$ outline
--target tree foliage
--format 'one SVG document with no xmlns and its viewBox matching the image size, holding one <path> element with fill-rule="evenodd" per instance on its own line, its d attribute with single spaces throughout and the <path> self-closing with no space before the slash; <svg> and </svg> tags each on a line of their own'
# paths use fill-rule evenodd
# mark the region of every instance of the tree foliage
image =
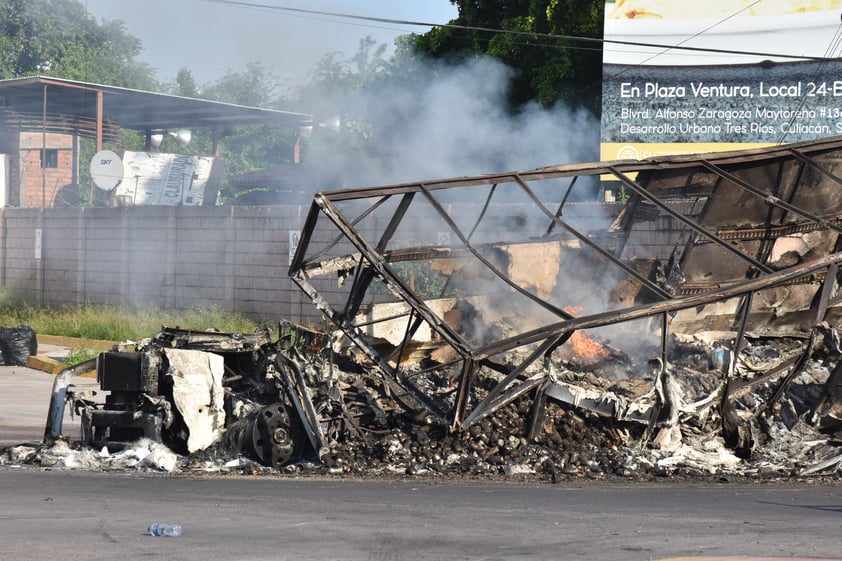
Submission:
<svg viewBox="0 0 842 561">
<path fill-rule="evenodd" d="M 179 96 L 195 98 L 199 96 L 200 92 L 192 73 L 188 68 L 182 67 L 178 72 L 176 76 L 175 81 L 171 88 L 171 93 Z"/>
<path fill-rule="evenodd" d="M 388 91 L 388 85 L 400 79 L 394 63 L 396 56 L 390 60 L 386 58 L 387 44 L 378 44 L 371 36 L 359 40 L 357 53 L 349 57 L 339 53 L 330 53 L 320 60 L 308 83 L 294 90 L 292 95 L 299 111 L 314 115 L 316 129 L 305 145 L 304 163 L 324 162 L 316 175 L 331 188 L 338 188 L 350 176 L 361 182 L 364 172 L 358 168 L 365 161 L 371 161 L 371 152 L 377 152 L 378 124 L 371 116 L 384 112 L 383 92 Z"/>
<path fill-rule="evenodd" d="M 232 192 L 227 180 L 231 176 L 267 168 L 290 164 L 293 156 L 293 149 L 298 131 L 275 125 L 250 125 L 233 127 L 220 131 L 220 155 L 225 159 L 226 165 L 221 197 L 226 200 L 238 194 Z M 281 93 L 282 87 L 277 77 L 258 62 L 251 62 L 240 70 L 228 69 L 221 78 L 197 90 L 189 71 L 180 71 L 177 80 L 179 91 L 173 93 L 186 96 L 192 88 L 194 94 L 201 98 L 246 106 L 272 109 L 289 110 Z M 191 149 L 211 153 L 211 140 L 209 131 L 198 131 L 191 143 Z"/>
<path fill-rule="evenodd" d="M 301 111 L 313 114 L 323 128 L 340 125 L 343 132 L 341 137 L 321 134 L 316 140 L 318 145 L 310 146 L 311 150 L 323 149 L 329 152 L 334 148 L 330 146 L 340 140 L 356 150 L 373 134 L 370 121 L 362 115 L 363 109 L 359 106 L 371 97 L 367 94 L 395 78 L 390 63 L 385 57 L 387 45 L 377 43 L 372 37 L 366 37 L 359 42 L 357 51 L 350 59 L 339 53 L 330 53 L 320 60 L 308 83 L 294 91 L 294 97 Z"/>
<path fill-rule="evenodd" d="M 546 35 L 598 38 L 602 36 L 604 0 L 450 0 L 458 7 L 459 17 L 450 23 L 455 27 L 437 27 L 424 34 L 413 36 L 413 46 L 416 52 L 447 61 L 456 61 L 481 54 L 495 57 L 516 70 L 509 93 L 509 101 L 515 109 L 533 100 L 548 107 L 560 102 L 574 107 L 582 105 L 597 115 L 600 109 L 601 49 L 598 44 L 567 38 L 551 38 Z M 492 30 L 505 30 L 513 33 L 499 33 Z"/>
<path fill-rule="evenodd" d="M 148 89 L 155 88 L 154 71 L 147 65 L 135 60 L 142 48 L 140 40 L 127 32 L 124 23 L 119 20 L 98 23 L 78 0 L 0 0 L 0 77 L 5 79 L 39 74 L 68 79 L 109 84 L 117 86 Z"/>
</svg>

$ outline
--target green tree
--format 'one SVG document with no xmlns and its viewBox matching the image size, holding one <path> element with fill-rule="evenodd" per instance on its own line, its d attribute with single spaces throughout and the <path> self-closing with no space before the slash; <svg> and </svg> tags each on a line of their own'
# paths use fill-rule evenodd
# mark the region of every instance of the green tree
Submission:
<svg viewBox="0 0 842 561">
<path fill-rule="evenodd" d="M 175 79 L 175 83 L 164 88 L 168 93 L 185 97 L 195 98 L 200 96 L 199 90 L 191 71 L 185 67 L 181 67 L 178 72 Z"/>
<path fill-rule="evenodd" d="M 134 59 L 142 49 L 141 41 L 127 32 L 122 20 L 106 21 L 100 24 L 88 14 L 83 4 L 75 0 L 0 0 L 0 77 L 5 79 L 38 74 L 62 78 L 135 88 L 154 89 L 156 85 L 152 68 Z"/>
<path fill-rule="evenodd" d="M 509 92 L 509 101 L 514 109 L 534 100 L 547 107 L 560 103 L 573 107 L 584 106 L 597 115 L 600 110 L 601 50 L 598 44 L 571 39 L 552 38 L 547 35 L 596 38 L 602 37 L 604 0 L 451 0 L 459 9 L 459 17 L 450 23 L 455 27 L 438 27 L 424 34 L 412 36 L 412 44 L 416 53 L 451 62 L 482 54 L 493 56 L 516 70 Z M 505 30 L 513 33 L 499 33 L 491 30 Z"/>
<path fill-rule="evenodd" d="M 124 23 L 120 20 L 97 22 L 78 0 L 0 0 L 0 78 L 7 79 L 39 75 L 125 87 L 154 90 L 157 86 L 152 68 L 136 60 L 142 48 L 141 41 L 127 32 Z M 143 147 L 143 138 L 134 131 L 123 131 L 121 147 Z M 93 140 L 83 138 L 80 147 L 80 161 L 89 161 L 94 151 Z M 87 166 L 81 166 L 82 184 L 89 183 Z M 84 188 L 80 194 L 83 202 L 87 202 L 88 191 Z"/>
<path fill-rule="evenodd" d="M 259 62 L 249 62 L 243 70 L 228 69 L 222 77 L 203 88 L 203 97 L 214 100 L 241 105 L 256 107 L 271 107 L 277 104 L 281 88 L 277 77 L 269 71 Z"/>
<path fill-rule="evenodd" d="M 319 135 L 315 140 L 317 146 L 310 146 L 311 150 L 324 150 L 330 153 L 337 140 L 359 148 L 373 133 L 371 124 L 365 113 L 367 108 L 360 105 L 370 99 L 369 93 L 395 78 L 391 64 L 385 57 L 387 44 L 379 44 L 370 36 L 359 41 L 357 53 L 348 58 L 339 53 L 329 53 L 318 62 L 311 79 L 295 91 L 294 96 L 300 111 L 313 114 L 322 127 L 340 124 L 343 134 L 339 136 Z"/>
<path fill-rule="evenodd" d="M 228 180 L 231 176 L 291 163 L 297 131 L 281 126 L 267 124 L 230 127 L 220 132 L 220 154 L 226 161 L 226 170 L 221 195 L 222 200 L 234 197 L 238 194 L 232 191 Z M 251 62 L 241 72 L 230 69 L 218 80 L 202 88 L 200 98 L 248 106 L 284 110 L 289 110 L 281 96 L 281 84 L 276 76 L 259 63 Z M 191 142 L 191 148 L 210 153 L 210 131 L 200 131 Z M 190 85 L 185 75 L 179 74 L 182 78 L 182 86 Z"/>
<path fill-rule="evenodd" d="M 321 162 L 318 176 L 333 188 L 341 187 L 343 178 L 349 175 L 341 173 L 365 160 L 370 161 L 371 153 L 377 151 L 378 124 L 372 116 L 382 112 L 382 105 L 374 107 L 397 77 L 393 63 L 386 58 L 387 44 L 378 44 L 371 36 L 359 40 L 357 53 L 349 57 L 339 53 L 330 53 L 319 61 L 309 81 L 294 91 L 292 96 L 298 111 L 314 115 L 316 125 L 314 133 L 306 140 L 304 160 L 305 167 L 315 162 Z"/>
</svg>

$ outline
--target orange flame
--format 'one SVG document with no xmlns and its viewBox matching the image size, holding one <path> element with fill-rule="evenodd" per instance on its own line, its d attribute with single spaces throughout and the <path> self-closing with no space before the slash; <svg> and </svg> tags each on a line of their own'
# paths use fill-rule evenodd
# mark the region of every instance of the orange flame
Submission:
<svg viewBox="0 0 842 561">
<path fill-rule="evenodd" d="M 575 331 L 569 340 L 571 344 L 573 352 L 578 356 L 588 361 L 594 361 L 603 360 L 609 358 L 609 354 L 605 347 L 589 337 L 583 331 Z M 564 308 L 564 311 L 574 316 L 580 313 L 584 307 L 581 306 Z"/>
<path fill-rule="evenodd" d="M 571 337 L 570 341 L 574 352 L 579 356 L 589 361 L 603 360 L 608 358 L 609 354 L 605 347 L 593 340 L 583 333 L 579 332 L 575 332 Z"/>
</svg>

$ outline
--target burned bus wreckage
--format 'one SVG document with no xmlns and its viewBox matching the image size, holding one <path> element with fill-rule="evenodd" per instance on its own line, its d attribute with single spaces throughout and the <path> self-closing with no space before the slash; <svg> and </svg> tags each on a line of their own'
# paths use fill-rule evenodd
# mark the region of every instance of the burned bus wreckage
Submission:
<svg viewBox="0 0 842 561">
<path fill-rule="evenodd" d="M 551 167 L 533 170 L 316 194 L 289 274 L 325 316 L 329 329 L 321 332 L 284 324 L 275 343 L 268 332 L 249 336 L 168 330 L 130 352 L 116 350 L 99 357 L 97 375 L 111 402 L 95 406 L 76 396 L 69 398 L 84 415 L 88 444 L 146 436 L 196 458 L 239 452 L 269 467 L 306 463 L 332 471 L 467 474 L 533 474 L 546 477 L 687 473 L 781 474 L 785 475 L 838 474 L 842 460 L 842 353 L 839 336 L 842 236 L 842 137 L 765 149 Z M 45 439 L 54 441 L 61 435 L 58 411 L 74 372 L 68 371 L 55 388 Z M 615 204 L 579 203 L 608 187 L 622 200 Z"/>
</svg>

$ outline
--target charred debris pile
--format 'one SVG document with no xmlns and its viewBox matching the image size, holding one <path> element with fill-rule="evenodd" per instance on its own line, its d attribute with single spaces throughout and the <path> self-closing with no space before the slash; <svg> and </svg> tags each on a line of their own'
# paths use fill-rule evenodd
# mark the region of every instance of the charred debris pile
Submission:
<svg viewBox="0 0 842 561">
<path fill-rule="evenodd" d="M 842 138 L 766 149 L 668 158 L 639 162 L 607 162 L 317 194 L 307 218 L 289 274 L 329 322 L 324 333 L 284 323 L 275 342 L 268 332 L 248 336 L 167 329 L 132 350 L 102 354 L 97 366 L 101 388 L 110 392 L 105 404 L 94 404 L 68 391 L 73 371 L 57 379 L 42 454 L 61 437 L 59 410 L 67 397 L 83 415 L 84 443 L 93 449 L 144 437 L 174 449 L 183 468 L 205 469 L 241 457 L 274 469 L 374 475 L 417 474 L 524 477 L 551 480 L 578 477 L 734 474 L 757 477 L 838 476 L 842 462 L 842 354 L 839 337 L 842 188 Z M 608 187 L 621 195 L 622 205 L 584 205 L 571 202 Z"/>
</svg>

